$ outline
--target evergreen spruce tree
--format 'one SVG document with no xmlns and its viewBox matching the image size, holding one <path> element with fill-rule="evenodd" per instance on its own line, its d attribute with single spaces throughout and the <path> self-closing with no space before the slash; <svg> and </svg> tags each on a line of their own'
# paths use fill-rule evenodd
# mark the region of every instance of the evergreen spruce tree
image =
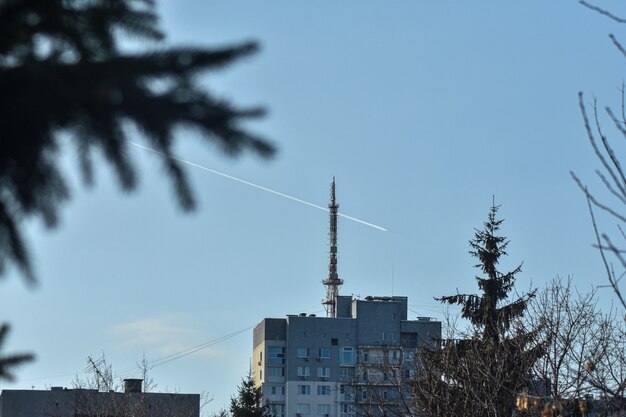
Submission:
<svg viewBox="0 0 626 417">
<path fill-rule="evenodd" d="M 238 388 L 238 393 L 236 397 L 232 397 L 231 400 L 230 411 L 231 417 L 268 417 L 271 415 L 269 407 L 267 404 L 263 403 L 263 398 L 260 386 L 256 388 L 251 372 L 249 372 L 246 378 L 244 378 Z"/>
<path fill-rule="evenodd" d="M 480 294 L 459 294 L 438 298 L 442 303 L 461 306 L 461 316 L 469 320 L 472 326 L 472 332 L 459 338 L 443 340 L 437 348 L 425 349 L 422 356 L 421 378 L 413 386 L 416 409 L 431 416 L 511 416 L 514 409 L 516 396 L 528 386 L 531 368 L 536 359 L 542 354 L 542 348 L 530 342 L 537 336 L 536 331 L 529 332 L 514 324 L 516 319 L 523 315 L 529 301 L 534 295 L 534 291 L 512 300 L 509 296 L 514 287 L 516 276 L 521 270 L 521 265 L 507 273 L 500 272 L 497 267 L 501 257 L 507 254 L 508 239 L 497 234 L 503 221 L 496 218 L 498 207 L 493 204 L 483 230 L 476 230 L 474 239 L 470 241 L 470 254 L 479 261 L 475 266 L 484 274 L 476 277 Z"/>
<path fill-rule="evenodd" d="M 495 219 L 499 207 L 492 205 L 483 230 L 476 229 L 474 239 L 469 242 L 471 249 L 469 253 L 480 262 L 474 266 L 483 272 L 484 277 L 475 276 L 481 294 L 459 294 L 451 296 L 445 296 L 438 299 L 444 303 L 461 306 L 462 317 L 468 319 L 473 325 L 482 330 L 484 341 L 497 344 L 510 328 L 513 319 L 520 317 L 524 312 L 530 299 L 534 296 L 534 292 L 503 305 L 508 299 L 509 293 L 513 290 L 516 276 L 521 270 L 521 264 L 511 271 L 505 274 L 500 272 L 497 268 L 500 258 L 507 254 L 506 249 L 509 243 L 505 237 L 496 235 L 504 219 Z"/>
</svg>

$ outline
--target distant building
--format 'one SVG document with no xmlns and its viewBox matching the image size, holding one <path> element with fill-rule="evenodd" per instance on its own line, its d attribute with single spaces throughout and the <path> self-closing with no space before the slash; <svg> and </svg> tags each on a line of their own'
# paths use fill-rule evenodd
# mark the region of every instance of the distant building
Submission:
<svg viewBox="0 0 626 417">
<path fill-rule="evenodd" d="M 145 393 L 141 392 L 141 380 L 127 379 L 125 383 L 125 392 L 101 392 L 90 389 L 67 389 L 60 387 L 53 387 L 49 390 L 3 390 L 0 394 L 0 417 L 199 417 L 199 394 Z"/>
<path fill-rule="evenodd" d="M 425 317 L 409 320 L 407 316 L 408 298 L 401 296 L 354 298 L 339 295 L 338 290 L 343 281 L 337 275 L 337 206 L 335 202 L 335 182 L 331 185 L 330 219 L 330 250 L 329 277 L 323 281 L 327 296 L 322 302 L 326 309 L 327 317 L 317 317 L 312 314 L 288 315 L 284 318 L 265 318 L 255 327 L 253 335 L 253 376 L 277 417 L 351 417 L 370 407 L 380 409 L 380 405 L 392 407 L 397 404 L 402 394 L 398 381 L 413 378 L 415 367 L 414 356 L 418 349 L 441 336 L 441 322 Z"/>
</svg>

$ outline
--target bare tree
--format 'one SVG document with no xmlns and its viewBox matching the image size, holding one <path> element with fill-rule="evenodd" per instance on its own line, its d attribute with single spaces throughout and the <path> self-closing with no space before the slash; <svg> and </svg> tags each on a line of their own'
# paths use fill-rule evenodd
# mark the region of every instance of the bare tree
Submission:
<svg viewBox="0 0 626 417">
<path fill-rule="evenodd" d="M 538 339 L 545 348 L 544 353 L 535 363 L 533 370 L 536 380 L 544 389 L 520 395 L 517 406 L 534 416 L 542 413 L 557 413 L 574 416 L 582 415 L 586 410 L 592 410 L 597 415 L 609 415 L 615 411 L 624 411 L 624 390 L 622 384 L 626 375 L 624 323 L 613 311 L 604 314 L 597 306 L 596 292 L 580 293 L 573 288 L 571 278 L 564 280 L 558 277 L 550 282 L 529 305 L 528 313 L 524 317 L 525 324 L 533 329 L 539 329 Z"/>
<path fill-rule="evenodd" d="M 144 352 L 142 355 L 142 360 L 136 364 L 141 372 L 143 384 L 143 392 L 149 392 L 154 391 L 158 385 L 150 375 L 149 372 L 152 368 L 152 365 L 148 361 L 146 357 Z"/>
<path fill-rule="evenodd" d="M 411 415 L 413 411 L 411 407 L 409 387 L 408 383 L 414 375 L 414 358 L 415 349 L 398 346 L 372 346 L 361 349 L 358 354 L 358 365 L 348 391 L 344 387 L 344 399 L 351 401 L 359 415 L 375 417 L 395 417 Z"/>
<path fill-rule="evenodd" d="M 210 415 L 207 410 L 206 406 L 214 400 L 214 396 L 213 396 L 207 391 L 203 390 L 200 394 L 200 396 L 199 413 L 201 417 L 209 417 Z"/>
<path fill-rule="evenodd" d="M 626 223 L 626 176 L 618 152 L 603 127 L 597 100 L 587 103 L 582 92 L 579 92 L 579 105 L 584 124 L 585 132 L 600 166 L 595 172 L 604 187 L 605 195 L 590 190 L 586 184 L 575 173 L 571 172 L 574 181 L 585 194 L 596 238 L 595 246 L 599 251 L 609 282 L 608 286 L 612 288 L 621 304 L 626 312 L 626 296 L 624 292 L 622 279 L 626 273 L 626 235 L 623 230 Z M 626 138 L 626 113 L 624 85 L 622 83 L 621 94 L 621 108 L 618 112 L 609 106 L 605 106 L 602 113 L 612 128 L 613 134 Z M 626 19 L 621 18 L 610 12 L 585 1 L 579 0 L 581 4 L 620 23 L 626 23 Z M 617 224 L 613 232 L 606 231 L 598 225 L 598 212 L 604 213 Z M 614 34 L 609 34 L 610 39 L 620 53 L 626 58 L 626 50 Z"/>
<path fill-rule="evenodd" d="M 597 189 L 592 192 L 588 187 L 575 173 L 571 173 L 574 180 L 585 195 L 596 239 L 594 246 L 598 249 L 608 280 L 608 287 L 612 288 L 623 309 L 621 314 L 623 319 L 622 329 L 626 320 L 626 296 L 623 278 L 626 274 L 626 176 L 615 140 L 610 140 L 607 132 L 626 139 L 626 105 L 624 84 L 621 86 L 621 107 L 618 111 L 607 105 L 600 113 L 597 99 L 587 104 L 581 91 L 579 95 L 579 104 L 587 137 L 601 166 L 595 171 L 604 188 L 600 194 Z M 609 371 L 600 378 L 599 385 L 614 398 L 623 397 L 626 389 L 626 377 L 621 373 L 616 374 Z M 623 337 L 618 330 L 612 333 L 612 337 L 601 341 L 602 348 L 612 352 L 616 343 L 623 359 L 624 346 Z M 609 11 L 583 0 L 578 0 L 582 5 L 619 23 L 624 24 L 626 20 Z M 626 58 L 626 49 L 612 32 L 609 38 L 620 54 Z M 604 214 L 615 226 L 612 231 L 601 226 L 599 214 Z M 610 129 L 603 129 L 603 121 L 607 123 Z"/>
<path fill-rule="evenodd" d="M 595 356 L 590 359 L 586 364 L 589 375 L 589 383 L 599 394 L 602 401 L 602 408 L 610 412 L 626 413 L 626 326 L 624 321 L 612 311 L 603 317 L 598 326 L 597 346 L 594 352 Z"/>
<path fill-rule="evenodd" d="M 555 399 L 578 398 L 593 392 L 593 387 L 587 383 L 587 363 L 599 354 L 597 339 L 601 318 L 594 292 L 583 294 L 574 293 L 570 277 L 565 282 L 557 276 L 529 305 L 529 312 L 523 320 L 531 328 L 540 328 L 540 340 L 546 344 L 545 353 L 538 360 L 533 368 L 534 372 L 541 380 L 548 381 L 549 389 L 546 394 Z"/>
<path fill-rule="evenodd" d="M 470 333 L 464 333 L 452 328 L 448 338 L 442 341 L 440 349 L 425 349 L 419 357 L 416 378 L 411 384 L 413 404 L 415 415 L 436 416 L 510 416 L 515 408 L 515 401 L 518 392 L 532 389 L 531 369 L 542 347 L 534 347 L 529 343 L 530 337 L 526 331 L 516 326 L 501 343 L 496 343 L 482 339 L 480 330 L 473 329 Z"/>
</svg>

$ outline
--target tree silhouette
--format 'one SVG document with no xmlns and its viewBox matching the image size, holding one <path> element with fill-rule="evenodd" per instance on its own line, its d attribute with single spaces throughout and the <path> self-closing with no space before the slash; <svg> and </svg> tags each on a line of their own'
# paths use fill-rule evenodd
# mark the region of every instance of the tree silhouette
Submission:
<svg viewBox="0 0 626 417">
<path fill-rule="evenodd" d="M 521 316 L 525 310 L 530 299 L 534 296 L 534 292 L 505 305 L 500 304 L 507 299 L 514 286 L 515 275 L 521 272 L 521 264 L 511 271 L 505 274 L 497 270 L 497 265 L 501 256 L 507 255 L 506 249 L 509 242 L 505 237 L 495 235 L 504 219 L 497 220 L 496 216 L 499 206 L 492 205 L 483 230 L 476 229 L 474 239 L 469 242 L 472 249 L 469 253 L 480 261 L 474 266 L 481 270 L 485 277 L 475 276 L 482 295 L 470 294 L 459 294 L 451 296 L 445 296 L 437 299 L 444 303 L 461 305 L 462 317 L 468 319 L 473 325 L 483 329 L 483 339 L 497 344 L 510 328 L 513 319 Z"/>
<path fill-rule="evenodd" d="M 136 127 L 151 147 L 160 155 L 182 208 L 188 210 L 194 209 L 194 198 L 181 166 L 170 154 L 177 128 L 194 129 L 209 142 L 217 144 L 227 155 L 235 155 L 247 149 L 267 158 L 274 153 L 274 147 L 268 142 L 244 129 L 241 122 L 263 115 L 262 108 L 240 109 L 214 96 L 197 84 L 196 75 L 218 69 L 258 50 L 254 42 L 215 49 L 183 47 L 157 49 L 136 53 L 123 52 L 119 45 L 119 34 L 125 34 L 156 43 L 163 40 L 164 34 L 158 29 L 153 0 L 2 0 L 0 4 L 0 169 L 0 275 L 4 274 L 7 265 L 15 265 L 30 282 L 34 281 L 35 275 L 21 228 L 25 219 L 42 218 L 47 227 L 57 225 L 60 206 L 71 197 L 60 164 L 60 150 L 65 143 L 72 143 L 78 152 L 81 169 L 86 185 L 93 184 L 92 156 L 99 152 L 116 173 L 122 190 L 129 191 L 137 186 L 137 175 L 128 152 L 128 125 Z M 9 367 L 31 359 L 31 355 L 0 356 L 0 378 L 11 378 Z M 9 326 L 3 325 L 0 329 L 0 344 L 4 341 Z"/>
<path fill-rule="evenodd" d="M 422 351 L 420 364 L 417 370 L 420 376 L 413 385 L 412 391 L 417 411 L 433 416 L 463 415 L 468 416 L 497 416 L 510 415 L 514 409 L 517 394 L 528 387 L 531 369 L 535 361 L 543 352 L 543 346 L 535 340 L 538 334 L 536 329 L 525 330 L 515 321 L 522 316 L 535 291 L 509 302 L 509 296 L 514 287 L 516 276 L 521 270 L 521 265 L 507 273 L 500 272 L 497 267 L 501 257 L 506 254 L 508 239 L 497 235 L 503 220 L 496 219 L 498 207 L 493 204 L 483 229 L 475 231 L 474 239 L 470 241 L 470 254 L 480 261 L 475 265 L 484 275 L 475 277 L 481 294 L 459 294 L 437 298 L 444 303 L 461 306 L 461 316 L 469 320 L 472 326 L 470 333 L 461 333 L 453 328 L 447 330 L 451 335 L 435 348 L 427 348 Z"/>
<path fill-rule="evenodd" d="M 263 402 L 262 392 L 260 387 L 256 387 L 251 372 L 249 372 L 246 378 L 242 379 L 242 382 L 239 386 L 237 396 L 231 398 L 230 413 L 232 417 L 270 417 L 270 411 L 268 405 Z"/>
<path fill-rule="evenodd" d="M 235 155 L 247 149 L 265 157 L 272 155 L 275 149 L 270 143 L 244 129 L 241 122 L 263 115 L 262 108 L 240 109 L 214 96 L 197 84 L 196 75 L 223 67 L 258 50 L 254 42 L 216 49 L 183 47 L 157 49 L 145 52 L 128 53 L 121 50 L 118 37 L 121 33 L 152 42 L 161 42 L 165 35 L 158 29 L 153 0 L 45 0 L 5 0 L 0 3 L 0 201 L 0 275 L 8 263 L 15 264 L 30 281 L 35 275 L 21 230 L 22 221 L 30 217 L 41 218 L 49 228 L 57 224 L 59 207 L 71 197 L 59 161 L 60 146 L 70 141 L 77 150 L 85 184 L 93 182 L 92 159 L 94 151 L 99 152 L 113 168 L 123 190 L 133 190 L 137 184 L 137 175 L 128 152 L 128 124 L 136 127 L 154 150 L 158 151 L 182 208 L 188 211 L 194 207 L 194 198 L 181 166 L 170 154 L 176 128 L 189 128 L 199 132 L 209 142 L 218 144 L 226 154 Z"/>
<path fill-rule="evenodd" d="M 29 361 L 33 359 L 33 354 L 12 354 L 0 356 L 0 379 L 13 380 L 14 376 L 11 369 L 21 364 Z M 5 340 L 9 330 L 9 324 L 2 324 L 0 327 L 0 348 Z"/>
</svg>

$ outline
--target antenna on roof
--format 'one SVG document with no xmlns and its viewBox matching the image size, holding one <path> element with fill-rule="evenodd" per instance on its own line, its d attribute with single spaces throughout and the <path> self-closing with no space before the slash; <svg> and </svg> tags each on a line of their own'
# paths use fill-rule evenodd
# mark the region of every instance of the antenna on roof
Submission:
<svg viewBox="0 0 626 417">
<path fill-rule="evenodd" d="M 392 261 L 391 272 L 391 295 L 393 298 L 394 294 L 394 265 Z"/>
<path fill-rule="evenodd" d="M 329 271 L 328 278 L 322 281 L 323 285 L 326 286 L 326 299 L 322 301 L 328 317 L 336 318 L 336 301 L 339 294 L 339 287 L 343 284 L 343 280 L 339 278 L 337 271 L 337 222 L 338 206 L 335 199 L 335 179 L 334 176 L 331 186 L 329 209 L 330 218 L 329 237 L 330 250 L 329 257 Z"/>
</svg>

